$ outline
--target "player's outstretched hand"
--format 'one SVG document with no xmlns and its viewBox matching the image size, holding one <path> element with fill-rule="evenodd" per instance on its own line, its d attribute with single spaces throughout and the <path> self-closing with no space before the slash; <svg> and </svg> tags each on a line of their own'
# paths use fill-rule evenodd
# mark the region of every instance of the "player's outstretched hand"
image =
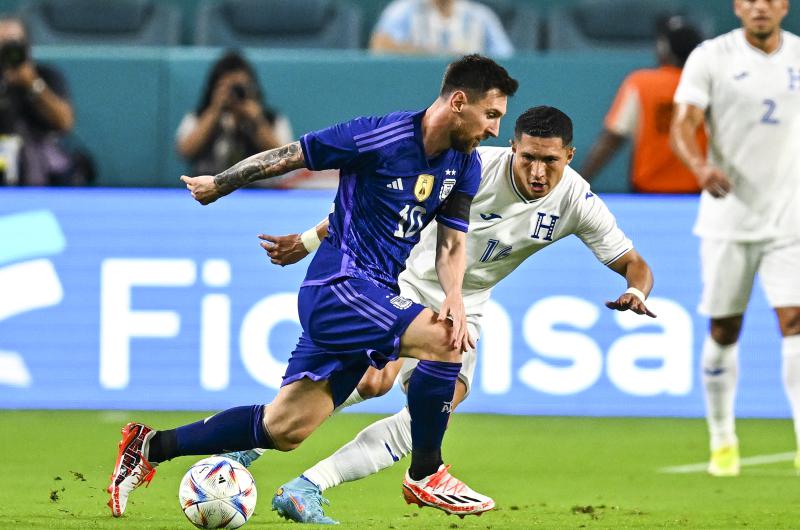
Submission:
<svg viewBox="0 0 800 530">
<path fill-rule="evenodd" d="M 466 313 L 464 308 L 463 299 L 460 293 L 447 295 L 442 304 L 438 318 L 439 321 L 445 321 L 449 316 L 452 320 L 451 339 L 451 347 L 458 348 L 463 352 L 465 352 L 476 347 L 474 339 L 469 335 L 466 320 Z"/>
<path fill-rule="evenodd" d="M 259 234 L 258 237 L 261 241 L 260 246 L 266 250 L 270 258 L 271 263 L 282 266 L 293 264 L 301 260 L 309 254 L 302 241 L 300 234 L 292 234 L 281 236 L 275 236 L 264 234 Z"/>
<path fill-rule="evenodd" d="M 615 301 L 609 301 L 605 302 L 606 307 L 620 311 L 630 310 L 641 315 L 646 315 L 652 318 L 656 318 L 656 314 L 655 314 L 647 308 L 643 301 L 636 296 L 630 293 L 624 293 Z"/>
<path fill-rule="evenodd" d="M 721 198 L 726 196 L 732 189 L 732 183 L 722 170 L 713 166 L 707 165 L 699 172 L 698 181 L 703 190 L 708 191 L 714 198 Z"/>
<path fill-rule="evenodd" d="M 204 205 L 212 203 L 223 195 L 217 187 L 214 181 L 214 177 L 209 175 L 191 177 L 184 175 L 179 179 L 185 183 L 193 198 Z"/>
</svg>

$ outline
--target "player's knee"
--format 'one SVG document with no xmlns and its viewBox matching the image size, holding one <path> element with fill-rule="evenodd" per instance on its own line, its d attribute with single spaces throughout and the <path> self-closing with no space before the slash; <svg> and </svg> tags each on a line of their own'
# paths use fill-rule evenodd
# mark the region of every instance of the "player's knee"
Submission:
<svg viewBox="0 0 800 530">
<path fill-rule="evenodd" d="M 800 308 L 792 308 L 790 309 L 783 309 L 779 311 L 779 322 L 782 336 L 787 337 L 796 335 L 800 335 Z"/>
<path fill-rule="evenodd" d="M 730 345 L 737 342 L 740 334 L 742 323 L 742 316 L 711 319 L 709 331 L 712 339 L 718 344 L 722 346 Z"/>
<path fill-rule="evenodd" d="M 452 346 L 450 337 L 448 336 L 438 340 L 432 340 L 417 351 L 417 358 L 421 360 L 428 360 L 442 362 L 461 362 L 461 353 L 459 348 Z"/>
<path fill-rule="evenodd" d="M 436 358 L 432 359 L 444 362 L 461 362 L 461 352 L 459 347 L 454 347 L 452 343 L 452 325 L 448 322 L 437 322 L 435 331 L 432 335 L 429 346 L 429 353 Z"/>
<path fill-rule="evenodd" d="M 427 360 L 447 362 L 460 362 L 461 358 L 460 348 L 452 346 L 452 326 L 449 321 L 443 322 L 437 321 L 434 313 L 431 320 L 425 323 L 424 329 L 417 332 L 413 341 L 401 342 L 401 352 L 405 355 L 421 360 Z"/>
</svg>

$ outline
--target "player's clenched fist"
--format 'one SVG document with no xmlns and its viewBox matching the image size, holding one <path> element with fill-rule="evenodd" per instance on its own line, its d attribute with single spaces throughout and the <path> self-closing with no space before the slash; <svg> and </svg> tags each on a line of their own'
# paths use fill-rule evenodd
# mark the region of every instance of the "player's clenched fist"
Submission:
<svg viewBox="0 0 800 530">
<path fill-rule="evenodd" d="M 212 203 L 223 195 L 218 189 L 214 181 L 214 177 L 209 175 L 191 177 L 185 176 L 181 176 L 181 181 L 185 183 L 193 198 L 204 205 Z"/>
</svg>

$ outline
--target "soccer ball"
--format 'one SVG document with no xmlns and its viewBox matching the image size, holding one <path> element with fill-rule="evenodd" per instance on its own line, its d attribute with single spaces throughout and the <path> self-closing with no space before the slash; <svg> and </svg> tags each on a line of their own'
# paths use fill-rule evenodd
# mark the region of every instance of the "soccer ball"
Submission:
<svg viewBox="0 0 800 530">
<path fill-rule="evenodd" d="M 214 456 L 199 461 L 190 467 L 182 479 L 179 490 L 179 498 L 182 510 L 190 522 L 199 528 L 210 529 L 224 528 L 234 529 L 244 525 L 253 513 L 256 505 L 257 495 L 254 479 L 248 470 L 239 463 L 227 458 Z"/>
</svg>

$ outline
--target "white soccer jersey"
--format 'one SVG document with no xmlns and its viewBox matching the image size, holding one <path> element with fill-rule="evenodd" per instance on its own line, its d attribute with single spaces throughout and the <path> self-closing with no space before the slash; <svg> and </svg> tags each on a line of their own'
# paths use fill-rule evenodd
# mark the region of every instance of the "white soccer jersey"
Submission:
<svg viewBox="0 0 800 530">
<path fill-rule="evenodd" d="M 800 37 L 785 31 L 781 32 L 781 47 L 771 54 L 766 54 L 748 44 L 741 28 L 705 42 L 692 52 L 684 68 L 679 86 L 674 97 L 676 103 L 687 103 L 706 110 L 706 121 L 710 131 L 709 156 L 710 162 L 725 172 L 732 181 L 733 191 L 722 199 L 716 199 L 706 192 L 702 194 L 695 233 L 703 237 L 751 241 L 780 237 L 800 237 Z"/>
<path fill-rule="evenodd" d="M 467 237 L 467 254 L 466 271 L 462 290 L 467 314 L 481 316 L 483 303 L 490 298 L 492 288 L 534 253 L 562 238 L 575 234 L 585 243 L 602 263 L 609 264 L 633 248 L 632 243 L 617 226 L 615 219 L 601 199 L 591 192 L 589 184 L 575 171 L 567 166 L 561 180 L 549 194 L 541 199 L 527 200 L 517 189 L 513 180 L 511 163 L 513 154 L 510 148 L 479 147 L 482 164 L 482 180 L 471 206 L 469 233 Z M 436 301 L 434 309 L 438 309 L 444 297 L 435 268 L 437 233 L 436 223 L 432 222 L 422 233 L 420 242 L 414 247 L 406 263 L 407 268 L 400 277 L 425 294 L 427 299 Z"/>
</svg>

